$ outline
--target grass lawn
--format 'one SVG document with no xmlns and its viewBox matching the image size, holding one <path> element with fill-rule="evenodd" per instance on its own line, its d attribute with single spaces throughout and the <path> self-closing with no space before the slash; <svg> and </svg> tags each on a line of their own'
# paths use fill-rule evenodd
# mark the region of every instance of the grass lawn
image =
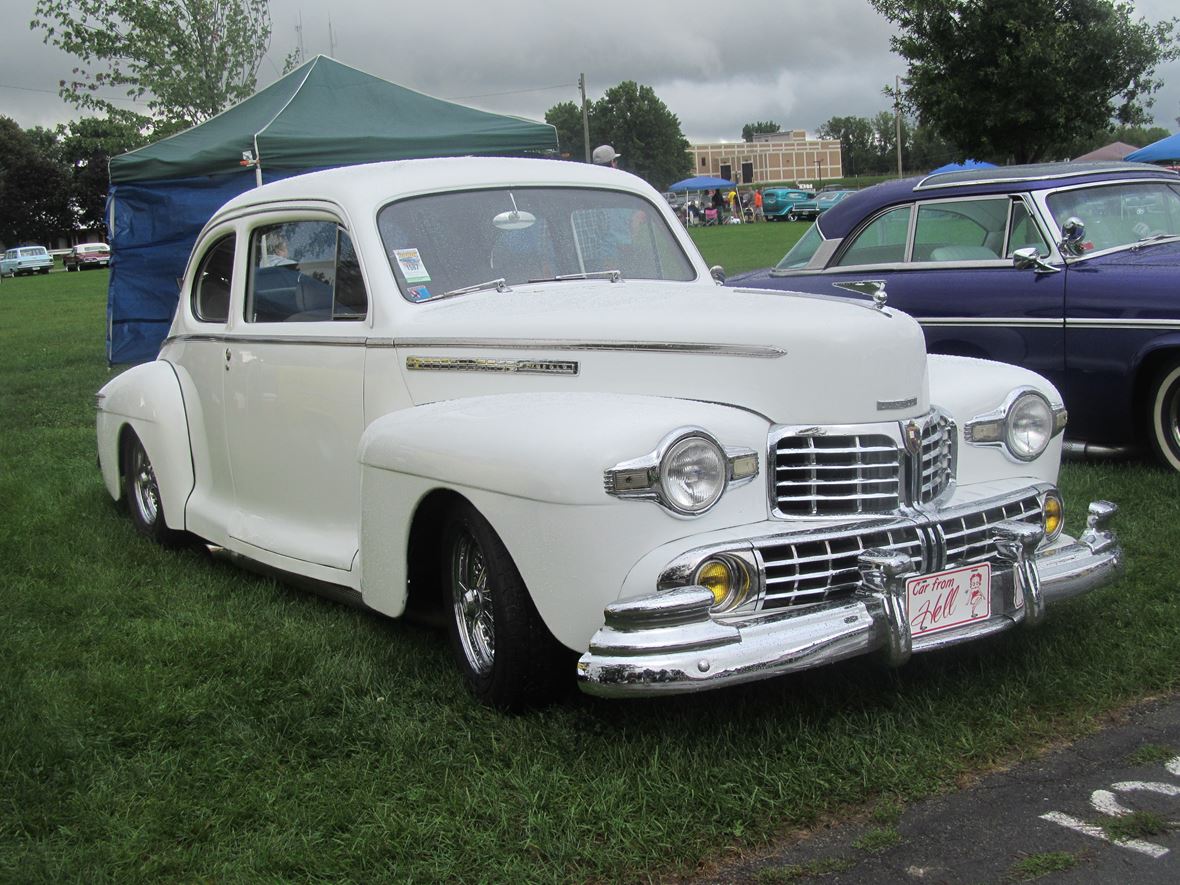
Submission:
<svg viewBox="0 0 1180 885">
<path fill-rule="evenodd" d="M 194 552 L 165 552 L 137 536 L 106 495 L 95 467 L 92 394 L 104 381 L 105 271 L 0 282 L 0 855 L 0 880 L 25 882 L 182 880 L 459 881 L 622 881 L 676 875 L 851 807 L 907 800 L 954 786 L 961 774 L 1032 756 L 1048 745 L 1091 729 L 1112 709 L 1176 688 L 1180 676 L 1180 595 L 1176 591 L 1180 478 L 1142 465 L 1068 465 L 1062 480 L 1076 533 L 1087 501 L 1103 495 L 1118 501 L 1129 572 L 1119 585 L 1053 609 L 1043 629 L 1014 633 L 955 652 L 920 656 L 896 672 L 863 661 L 700 697 L 604 702 L 576 694 L 552 709 L 513 719 L 479 708 L 466 698 L 441 634 L 326 602 Z M 710 258 L 733 271 L 776 261 L 794 225 L 710 229 L 696 233 Z M 775 242 L 755 257 L 753 237 Z"/>
</svg>

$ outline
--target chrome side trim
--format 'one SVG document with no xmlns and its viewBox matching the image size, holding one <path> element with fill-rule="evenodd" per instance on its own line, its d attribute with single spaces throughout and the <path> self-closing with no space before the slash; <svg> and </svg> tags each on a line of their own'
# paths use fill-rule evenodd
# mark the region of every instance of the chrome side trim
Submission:
<svg viewBox="0 0 1180 885">
<path fill-rule="evenodd" d="M 919 316 L 914 318 L 923 326 L 967 327 L 974 326 L 998 326 L 1014 328 L 1076 328 L 1099 329 L 1107 328 L 1130 329 L 1159 329 L 1180 328 L 1180 320 L 1168 319 L 1110 318 L 1083 319 L 1079 318 L 1054 318 L 1046 319 L 1022 317 L 923 317 Z"/>
<path fill-rule="evenodd" d="M 954 187 L 970 187 L 986 185 L 1003 185 L 1015 183 L 1066 179 L 1084 177 L 1097 174 L 1128 173 L 1142 175 L 1143 169 L 1132 163 L 1119 161 L 1111 163 L 1098 163 L 1075 169 L 1065 169 L 1055 173 L 1046 171 L 1045 167 L 1058 164 L 1046 164 L 1037 171 L 1030 170 L 1022 174 L 1014 174 L 1004 175 L 1001 170 L 976 179 L 962 174 L 972 170 L 958 170 L 926 176 L 914 187 L 914 191 Z M 951 180 L 935 181 L 945 176 L 958 176 Z M 1117 182 L 1133 181 L 1138 179 L 1128 177 Z M 1150 178 L 1138 180 L 1159 180 Z"/>
<path fill-rule="evenodd" d="M 748 357 L 763 359 L 776 359 L 787 355 L 786 349 L 770 346 L 697 343 L 693 342 L 599 341 L 568 339 L 519 339 L 467 338 L 445 339 L 415 338 L 369 338 L 366 346 L 376 348 L 455 348 L 529 350 L 631 352 Z"/>
<path fill-rule="evenodd" d="M 329 346 L 366 347 L 368 340 L 365 336 L 328 336 L 294 335 L 288 336 L 266 335 L 198 334 L 186 333 L 165 338 L 162 345 L 177 342 L 208 342 L 224 344 L 300 344 L 318 346 Z"/>
<path fill-rule="evenodd" d="M 410 356 L 406 358 L 406 369 L 410 371 L 447 371 L 492 373 L 555 375 L 565 375 L 576 376 L 579 372 L 579 362 L 573 361 L 488 359 L 484 358 L 429 358 Z"/>
</svg>

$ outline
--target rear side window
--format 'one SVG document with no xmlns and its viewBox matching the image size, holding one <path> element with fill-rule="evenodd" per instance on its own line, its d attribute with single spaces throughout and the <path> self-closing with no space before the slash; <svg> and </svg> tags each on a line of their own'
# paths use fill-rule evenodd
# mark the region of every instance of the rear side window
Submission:
<svg viewBox="0 0 1180 885">
<path fill-rule="evenodd" d="M 215 242 L 202 259 L 193 282 L 191 301 L 194 316 L 200 321 L 223 323 L 227 321 L 228 315 L 235 247 L 235 240 L 232 234 Z"/>
<path fill-rule="evenodd" d="M 914 237 L 912 260 L 918 262 L 986 261 L 999 259 L 1003 248 L 1011 200 L 1006 197 L 960 200 L 919 205 Z"/>
<path fill-rule="evenodd" d="M 343 320 L 362 320 L 367 316 L 368 299 L 356 254 L 348 234 L 333 221 L 294 221 L 257 228 L 251 236 L 251 270 L 244 317 L 249 322 L 327 322 Z"/>
<path fill-rule="evenodd" d="M 911 207 L 904 206 L 892 209 L 876 217 L 859 233 L 837 261 L 837 266 L 849 266 L 904 262 Z"/>
</svg>

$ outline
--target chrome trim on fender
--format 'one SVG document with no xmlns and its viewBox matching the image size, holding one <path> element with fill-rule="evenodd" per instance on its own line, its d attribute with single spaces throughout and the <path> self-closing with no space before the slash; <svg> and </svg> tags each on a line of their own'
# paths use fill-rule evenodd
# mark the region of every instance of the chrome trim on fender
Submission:
<svg viewBox="0 0 1180 885">
<path fill-rule="evenodd" d="M 410 371 L 446 371 L 492 373 L 556 375 L 575 376 L 579 374 L 579 363 L 575 361 L 492 359 L 484 358 L 437 358 L 408 356 L 405 363 L 406 369 Z"/>
</svg>

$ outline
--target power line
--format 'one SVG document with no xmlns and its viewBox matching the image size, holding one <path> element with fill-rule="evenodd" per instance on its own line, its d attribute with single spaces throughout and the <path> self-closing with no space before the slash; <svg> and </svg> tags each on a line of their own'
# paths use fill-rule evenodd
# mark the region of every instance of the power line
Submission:
<svg viewBox="0 0 1180 885">
<path fill-rule="evenodd" d="M 574 83 L 568 84 L 560 84 L 551 86 L 509 91 L 479 94 L 477 95 L 455 96 L 450 97 L 446 100 L 460 100 L 508 95 L 521 94 L 562 89 L 568 89 L 577 88 L 578 84 Z"/>
<path fill-rule="evenodd" d="M 52 90 L 7 84 L 0 83 L 0 89 L 14 90 L 55 95 L 60 97 L 60 93 L 56 90 Z M 103 96 L 101 100 L 108 101 L 119 101 L 134 104 L 140 103 L 135 99 L 119 97 L 111 97 Z"/>
</svg>

